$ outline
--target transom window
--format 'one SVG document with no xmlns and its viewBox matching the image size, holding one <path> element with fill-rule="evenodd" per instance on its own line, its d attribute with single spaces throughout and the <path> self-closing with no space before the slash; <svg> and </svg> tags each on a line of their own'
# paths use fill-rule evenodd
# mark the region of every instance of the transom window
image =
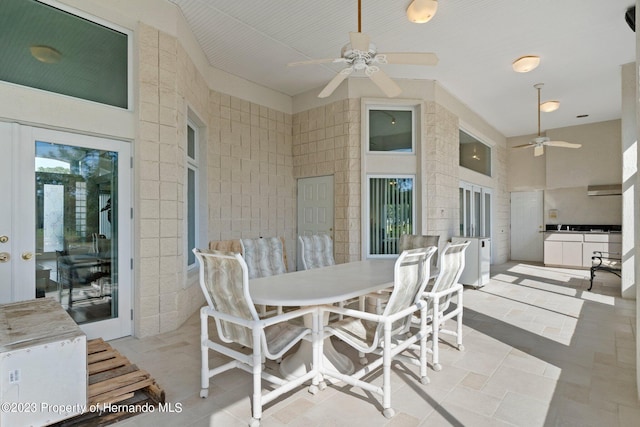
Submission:
<svg viewBox="0 0 640 427">
<path fill-rule="evenodd" d="M 127 109 L 129 105 L 129 38 L 125 31 L 116 30 L 112 25 L 85 18 L 34 0 L 3 0 L 0 16 L 0 33 L 3 60 L 0 69 L 0 80 L 16 84 Z"/>
<path fill-rule="evenodd" d="M 413 122 L 413 109 L 395 109 L 370 107 L 368 111 L 368 152 L 380 152 L 411 153 L 414 151 Z"/>
<path fill-rule="evenodd" d="M 491 161 L 492 153 L 491 147 L 482 142 L 475 137 L 460 129 L 459 134 L 460 143 L 459 144 L 459 165 L 466 168 L 485 175 L 490 176 L 492 175 L 491 169 L 492 167 Z"/>
</svg>

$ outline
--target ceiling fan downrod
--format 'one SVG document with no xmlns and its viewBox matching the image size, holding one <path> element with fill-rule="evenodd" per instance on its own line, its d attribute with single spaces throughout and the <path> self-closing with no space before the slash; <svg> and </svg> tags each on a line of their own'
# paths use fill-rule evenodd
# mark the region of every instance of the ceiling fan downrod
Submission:
<svg viewBox="0 0 640 427">
<path fill-rule="evenodd" d="M 539 83 L 534 85 L 534 88 L 538 89 L 537 90 L 537 108 L 538 128 L 538 137 L 542 136 L 541 135 L 541 111 L 540 107 L 541 99 L 541 89 L 544 84 L 543 83 Z"/>
</svg>

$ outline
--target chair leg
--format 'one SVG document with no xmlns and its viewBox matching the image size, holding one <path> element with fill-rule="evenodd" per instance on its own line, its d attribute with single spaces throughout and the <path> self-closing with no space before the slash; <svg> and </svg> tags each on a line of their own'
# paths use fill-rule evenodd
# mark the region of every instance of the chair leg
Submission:
<svg viewBox="0 0 640 427">
<path fill-rule="evenodd" d="M 207 345 L 208 339 L 208 316 L 203 308 L 200 312 L 201 326 L 201 388 L 200 397 L 205 399 L 208 395 L 209 379 L 208 352 L 209 349 Z"/>
<path fill-rule="evenodd" d="M 394 416 L 395 412 L 391 407 L 391 386 L 390 382 L 391 372 L 391 321 L 385 321 L 384 328 L 384 337 L 383 360 L 383 414 L 386 418 L 390 418 Z"/>
<path fill-rule="evenodd" d="M 260 331 L 256 328 L 253 332 L 253 342 L 252 365 L 253 388 L 252 403 L 252 418 L 250 421 L 249 425 L 256 427 L 260 425 L 260 420 L 262 413 L 262 392 L 261 388 L 262 384 L 262 363 L 263 357 L 261 353 Z"/>
<path fill-rule="evenodd" d="M 456 317 L 457 323 L 456 343 L 459 351 L 464 351 L 464 347 L 462 343 L 462 336 L 463 300 L 463 291 L 462 289 L 458 291 L 457 308 L 459 312 Z"/>
<path fill-rule="evenodd" d="M 420 325 L 420 329 L 423 333 L 420 342 L 420 355 L 419 353 L 420 361 L 420 380 L 422 384 L 428 384 L 429 380 L 427 372 L 427 330 L 426 321 L 427 305 L 421 308 Z"/>
<path fill-rule="evenodd" d="M 361 296 L 358 301 L 359 305 L 359 310 L 364 312 L 365 310 L 366 312 L 366 298 L 365 296 Z M 362 365 L 366 365 L 368 364 L 368 360 L 363 352 L 358 352 L 358 356 L 360 364 Z"/>
<path fill-rule="evenodd" d="M 438 298 L 434 298 L 433 305 L 432 333 L 432 357 L 433 369 L 436 371 L 440 371 L 442 368 L 439 362 L 439 337 L 440 321 L 439 302 Z"/>
</svg>

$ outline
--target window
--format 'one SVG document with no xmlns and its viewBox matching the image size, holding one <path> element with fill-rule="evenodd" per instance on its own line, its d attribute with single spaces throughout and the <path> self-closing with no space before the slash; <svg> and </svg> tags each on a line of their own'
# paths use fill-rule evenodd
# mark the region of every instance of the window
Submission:
<svg viewBox="0 0 640 427">
<path fill-rule="evenodd" d="M 94 19 L 87 19 L 38 1 L 28 0 L 4 0 L 2 4 L 2 12 L 0 16 L 0 26 L 2 30 L 3 62 L 0 68 L 0 80 L 16 84 L 123 108 L 129 108 L 129 53 L 130 39 L 127 33 L 98 22 Z"/>
<path fill-rule="evenodd" d="M 413 152 L 413 109 L 390 109 L 387 107 L 384 109 L 371 106 L 368 111 L 368 152 Z"/>
<path fill-rule="evenodd" d="M 369 177 L 369 212 L 368 217 L 370 226 L 368 252 L 369 256 L 398 255 L 398 239 L 401 234 L 412 234 L 414 221 L 414 177 L 400 176 L 392 177 Z"/>
<path fill-rule="evenodd" d="M 421 228 L 421 217 L 415 214 L 425 208 L 424 202 L 415 194 L 414 189 L 421 186 L 420 158 L 421 148 L 418 142 L 423 128 L 422 117 L 423 103 L 406 100 L 392 100 L 368 99 L 362 98 L 361 103 L 361 152 L 362 156 L 361 179 L 361 253 L 363 258 L 392 258 L 398 256 L 398 242 L 400 235 L 407 233 L 413 234 Z"/>
<path fill-rule="evenodd" d="M 187 228 L 187 267 L 195 266 L 196 262 L 195 254 L 191 250 L 197 246 L 198 220 L 198 205 L 199 207 L 198 186 L 199 182 L 198 177 L 199 166 L 198 161 L 198 128 L 189 120 L 187 126 L 187 187 L 186 196 L 187 212 L 186 216 Z"/>
<path fill-rule="evenodd" d="M 491 147 L 483 143 L 476 138 L 460 129 L 459 134 L 459 165 L 466 168 L 491 177 L 491 158 L 492 152 Z"/>
</svg>

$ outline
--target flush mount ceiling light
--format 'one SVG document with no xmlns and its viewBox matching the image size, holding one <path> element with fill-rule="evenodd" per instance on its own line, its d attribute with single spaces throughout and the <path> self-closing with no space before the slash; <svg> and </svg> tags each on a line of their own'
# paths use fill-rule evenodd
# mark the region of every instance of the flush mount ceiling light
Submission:
<svg viewBox="0 0 640 427">
<path fill-rule="evenodd" d="M 438 3 L 436 0 L 413 0 L 407 9 L 407 16 L 410 21 L 416 23 L 425 23 L 432 19 L 436 12 L 437 11 Z"/>
<path fill-rule="evenodd" d="M 543 112 L 551 112 L 555 111 L 559 108 L 560 104 L 560 102 L 555 100 L 551 101 L 547 101 L 541 104 L 540 105 L 540 110 Z"/>
<path fill-rule="evenodd" d="M 514 71 L 522 73 L 530 72 L 538 66 L 540 62 L 540 57 L 536 56 L 524 56 L 515 60 L 512 64 Z"/>
<path fill-rule="evenodd" d="M 35 45 L 30 47 L 30 51 L 32 55 L 36 59 L 41 62 L 50 64 L 60 62 L 62 55 L 58 50 L 49 46 L 39 45 Z"/>
</svg>

